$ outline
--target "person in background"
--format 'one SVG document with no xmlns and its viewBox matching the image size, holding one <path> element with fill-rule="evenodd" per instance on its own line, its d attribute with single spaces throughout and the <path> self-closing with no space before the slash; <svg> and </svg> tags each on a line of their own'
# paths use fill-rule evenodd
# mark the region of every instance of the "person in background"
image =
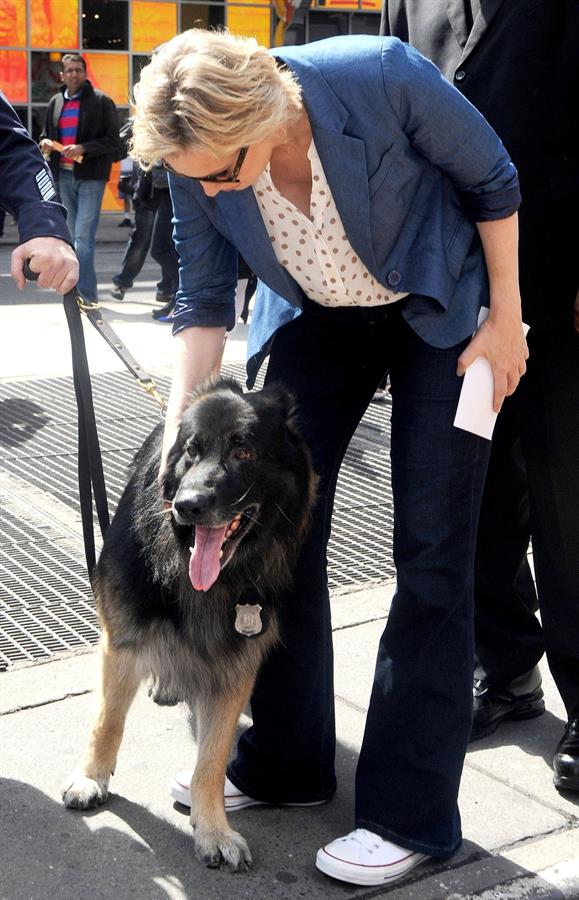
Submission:
<svg viewBox="0 0 579 900">
<path fill-rule="evenodd" d="M 66 222 L 66 211 L 58 202 L 54 183 L 50 171 L 37 146 L 31 138 L 11 105 L 0 90 L 0 206 L 17 219 L 20 241 L 11 256 L 11 274 L 18 287 L 22 289 L 26 283 L 23 271 L 24 262 L 28 261 L 32 270 L 38 274 L 38 285 L 43 288 L 50 288 L 64 294 L 73 288 L 78 278 L 78 263 L 72 247 L 71 237 Z"/>
<path fill-rule="evenodd" d="M 268 51 L 250 39 L 192 28 L 158 48 L 137 87 L 132 154 L 147 168 L 162 160 L 169 171 L 181 281 L 173 316 L 176 350 L 172 385 L 165 424 L 162 470 L 193 388 L 212 373 L 222 352 L 224 332 L 234 326 L 238 251 L 259 280 L 248 342 L 250 385 L 268 352 L 267 383 L 278 382 L 294 395 L 298 421 L 320 477 L 316 509 L 291 589 L 280 604 L 281 642 L 263 666 L 251 698 L 253 725 L 242 734 L 224 786 L 228 808 L 272 803 L 307 806 L 329 800 L 336 788 L 332 634 L 326 562 L 337 476 L 348 444 L 386 369 L 392 383 L 392 459 L 397 590 L 379 648 L 364 737 L 357 768 L 354 830 L 319 849 L 317 868 L 340 881 L 370 886 L 401 878 L 428 856 L 448 858 L 462 843 L 457 795 L 470 730 L 473 659 L 472 589 L 476 527 L 489 450 L 488 441 L 452 426 L 465 369 L 479 354 L 487 357 L 495 375 L 495 410 L 516 389 L 527 355 L 521 320 L 516 258 L 519 193 L 516 171 L 498 138 L 480 114 L 417 52 L 393 38 L 350 36 Z M 239 853 L 230 831 L 206 837 L 207 855 Z M 176 778 L 180 801 L 191 804 L 190 773 Z M 201 443 L 192 446 L 188 465 L 206 464 Z M 472 338 L 481 305 L 490 303 L 491 313 Z M 242 458 L 253 460 L 251 435 Z"/>
<path fill-rule="evenodd" d="M 131 288 L 144 263 L 150 247 L 152 257 L 160 265 L 162 274 L 157 286 L 155 299 L 164 305 L 152 313 L 154 319 L 165 321 L 170 321 L 178 284 L 179 263 L 173 240 L 172 209 L 166 172 L 160 165 L 149 172 L 145 172 L 135 163 L 132 175 L 133 189 L 132 197 L 135 214 L 135 226 L 129 238 L 121 266 L 121 271 L 113 277 L 112 297 L 117 300 L 123 300 L 127 290 Z M 121 140 L 126 147 L 132 138 L 132 124 L 130 120 L 120 131 Z"/>
<path fill-rule="evenodd" d="M 134 181 L 133 172 L 134 164 L 131 156 L 126 156 L 121 162 L 120 175 L 117 187 L 119 199 L 123 200 L 124 215 L 117 227 L 132 227 L 131 215 L 132 209 L 132 199 L 134 187 Z"/>
<path fill-rule="evenodd" d="M 179 285 L 179 259 L 173 238 L 173 210 L 166 169 L 159 163 L 151 169 L 151 176 L 153 193 L 156 197 L 156 211 L 151 242 L 151 257 L 161 266 L 162 278 L 157 287 L 157 295 L 156 299 L 163 302 L 163 307 L 153 310 L 152 318 L 162 321 L 170 321 L 175 303 L 176 295 Z"/>
<path fill-rule="evenodd" d="M 134 226 L 129 236 L 119 272 L 113 276 L 112 281 L 114 286 L 111 291 L 111 296 L 116 300 L 123 301 L 126 291 L 132 287 L 144 264 L 149 250 L 155 217 L 156 207 L 152 194 L 150 173 L 143 172 L 136 163 L 133 172 L 133 185 L 132 202 L 134 213 Z M 157 294 L 160 292 L 157 285 Z"/>
<path fill-rule="evenodd" d="M 93 87 L 86 75 L 86 63 L 82 56 L 71 53 L 63 55 L 60 77 L 64 85 L 48 104 L 40 145 L 42 152 L 49 157 L 49 162 L 61 200 L 68 212 L 68 220 L 80 266 L 78 289 L 85 300 L 90 302 L 98 300 L 97 281 L 95 269 L 95 241 L 102 199 L 113 161 L 119 154 L 119 126 L 115 104 L 108 96 Z M 54 142 L 65 147 L 61 152 Z"/>
<path fill-rule="evenodd" d="M 384 0 L 381 31 L 407 41 L 436 63 L 449 80 L 481 111 L 500 136 L 518 169 L 523 200 L 520 212 L 519 260 L 523 318 L 530 325 L 528 370 L 517 392 L 506 400 L 497 420 L 482 506 L 476 556 L 475 593 L 477 667 L 475 671 L 473 739 L 490 734 L 504 721 L 531 718 L 544 712 L 544 700 L 538 663 L 544 652 L 567 713 L 567 724 L 553 760 L 555 787 L 579 791 L 579 222 L 579 4 L 574 0 L 475 0 L 415 2 L 411 0 Z M 536 587 L 526 558 L 531 536 Z M 538 599 L 542 623 L 535 615 Z"/>
</svg>

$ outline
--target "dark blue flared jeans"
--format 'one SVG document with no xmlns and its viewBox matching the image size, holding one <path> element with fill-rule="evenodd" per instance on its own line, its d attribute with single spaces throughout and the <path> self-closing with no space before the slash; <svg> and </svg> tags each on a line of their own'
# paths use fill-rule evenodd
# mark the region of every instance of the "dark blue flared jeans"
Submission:
<svg viewBox="0 0 579 900">
<path fill-rule="evenodd" d="M 282 643 L 261 670 L 252 699 L 253 725 L 240 737 L 237 756 L 229 768 L 229 777 L 242 791 L 259 800 L 301 803 L 330 797 L 336 789 L 332 635 L 326 561 L 336 480 L 346 448 L 385 370 L 389 369 L 392 388 L 391 459 L 394 506 L 394 557 L 397 570 L 397 588 L 388 621 L 379 644 L 374 681 L 356 776 L 355 826 L 366 828 L 404 847 L 440 857 L 450 856 L 461 843 L 457 795 L 471 725 L 473 661 L 473 575 L 476 529 L 490 443 L 452 426 L 462 380 L 456 376 L 456 363 L 466 341 L 450 349 L 439 350 L 424 343 L 402 318 L 402 301 L 389 307 L 327 309 L 307 301 L 303 314 L 276 334 L 266 380 L 283 382 L 296 396 L 301 426 L 321 478 L 313 525 L 298 565 L 294 585 L 282 606 Z"/>
</svg>

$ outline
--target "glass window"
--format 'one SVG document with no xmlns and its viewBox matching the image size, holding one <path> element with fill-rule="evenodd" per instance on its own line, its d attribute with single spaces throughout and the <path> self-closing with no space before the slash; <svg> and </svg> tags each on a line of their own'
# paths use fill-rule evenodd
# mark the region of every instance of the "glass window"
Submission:
<svg viewBox="0 0 579 900">
<path fill-rule="evenodd" d="M 284 32 L 283 39 L 283 44 L 288 46 L 291 45 L 300 45 L 306 43 L 306 24 L 305 20 L 296 23 L 295 18 L 290 27 Z M 277 38 L 277 28 L 276 30 L 276 39 L 274 42 L 274 46 L 279 46 L 280 42 Z"/>
<path fill-rule="evenodd" d="M 13 108 L 20 119 L 25 128 L 28 129 L 28 108 L 25 106 L 21 107 L 17 106 Z"/>
<path fill-rule="evenodd" d="M 353 34 L 359 34 L 378 35 L 380 26 L 380 15 L 369 13 L 360 13 L 352 15 L 351 28 Z"/>
<path fill-rule="evenodd" d="M 316 12 L 312 11 L 309 15 L 309 28 L 308 41 L 315 41 L 324 38 L 341 35 L 347 35 L 349 32 L 348 14 L 344 13 L 334 13 Z"/>
<path fill-rule="evenodd" d="M 359 5 L 358 0 L 319 0 L 318 6 L 323 6 L 326 8 L 334 7 L 338 7 L 344 9 L 358 9 Z"/>
<path fill-rule="evenodd" d="M 31 102 L 48 102 L 52 96 L 56 93 L 62 84 L 60 77 L 61 67 L 61 56 L 67 51 L 55 52 L 32 51 L 31 56 Z"/>
<path fill-rule="evenodd" d="M 131 12 L 132 34 L 131 33 L 132 50 L 138 53 L 150 52 L 157 46 L 173 37 L 177 32 L 177 7 L 175 3 L 163 2 L 148 2 L 148 0 L 133 0 Z"/>
<path fill-rule="evenodd" d="M 78 24 L 78 0 L 30 0 L 30 38 L 32 47 L 42 47 L 53 48 L 64 47 L 69 50 L 73 50 L 79 47 Z"/>
<path fill-rule="evenodd" d="M 128 50 L 128 13 L 129 5 L 127 0 L 84 0 L 82 8 L 82 46 L 87 49 Z"/>
<path fill-rule="evenodd" d="M 117 186 L 120 175 L 120 162 L 115 162 L 112 166 L 109 180 L 106 186 L 101 207 L 101 212 L 120 212 L 123 208 L 123 204 L 121 199 L 119 198 Z"/>
<path fill-rule="evenodd" d="M 148 55 L 132 55 L 132 85 L 134 86 L 140 79 L 140 75 L 141 71 L 149 62 L 151 57 Z"/>
<path fill-rule="evenodd" d="M 206 28 L 212 28 L 223 26 L 225 22 L 225 10 L 223 5 L 197 4 L 193 5 L 189 4 L 185 4 L 181 6 L 181 32 L 195 27 Z"/>
<path fill-rule="evenodd" d="M 125 105 L 129 104 L 129 85 L 128 54 L 98 53 L 85 53 L 84 57 L 87 65 L 87 75 L 93 86 L 99 89 L 112 98 L 116 104 Z"/>
<path fill-rule="evenodd" d="M 32 108 L 32 119 L 31 123 L 32 127 L 31 132 L 32 137 L 37 143 L 40 139 L 40 136 L 44 129 L 45 118 L 46 114 L 46 106 L 38 106 Z"/>
<path fill-rule="evenodd" d="M 15 105 L 28 102 L 27 68 L 27 58 L 26 51 L 20 51 L 0 50 L 0 88 L 4 93 L 11 104 Z"/>
<path fill-rule="evenodd" d="M 0 5 L 0 45 L 17 47 L 26 45 L 26 4 L 20 0 L 4 0 Z"/>
<path fill-rule="evenodd" d="M 255 38 L 261 45 L 269 47 L 271 43 L 271 17 L 269 8 L 263 8 L 247 6 L 239 6 L 227 5 L 227 27 L 234 33 Z"/>
</svg>

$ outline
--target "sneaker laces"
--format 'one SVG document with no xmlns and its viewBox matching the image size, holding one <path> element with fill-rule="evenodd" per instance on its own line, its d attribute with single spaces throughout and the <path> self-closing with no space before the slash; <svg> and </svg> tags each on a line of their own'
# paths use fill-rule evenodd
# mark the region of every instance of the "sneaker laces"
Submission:
<svg viewBox="0 0 579 900">
<path fill-rule="evenodd" d="M 343 839 L 350 841 L 355 842 L 371 853 L 380 847 L 380 837 L 365 829 L 357 829 Z"/>
</svg>

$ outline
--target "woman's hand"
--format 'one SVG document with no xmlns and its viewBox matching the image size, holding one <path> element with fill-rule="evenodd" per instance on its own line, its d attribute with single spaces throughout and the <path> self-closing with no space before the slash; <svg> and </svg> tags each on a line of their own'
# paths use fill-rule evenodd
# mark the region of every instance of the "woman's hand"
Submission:
<svg viewBox="0 0 579 900">
<path fill-rule="evenodd" d="M 494 383 L 493 410 L 499 412 L 505 397 L 513 393 L 526 369 L 526 361 L 529 355 L 521 316 L 521 301 L 518 280 L 518 218 L 516 213 L 505 219 L 477 222 L 477 226 L 483 247 L 490 286 L 490 309 L 488 317 L 481 325 L 458 361 L 457 374 L 463 375 L 470 364 L 478 357 L 486 357 L 491 367 Z"/>
<path fill-rule="evenodd" d="M 510 396 L 514 392 L 526 370 L 526 363 L 529 353 L 520 315 L 493 314 L 491 306 L 491 311 L 459 358 L 457 368 L 457 374 L 462 376 L 473 361 L 478 357 L 486 357 L 491 367 L 494 381 L 493 410 L 498 413 L 506 396 Z"/>
</svg>

